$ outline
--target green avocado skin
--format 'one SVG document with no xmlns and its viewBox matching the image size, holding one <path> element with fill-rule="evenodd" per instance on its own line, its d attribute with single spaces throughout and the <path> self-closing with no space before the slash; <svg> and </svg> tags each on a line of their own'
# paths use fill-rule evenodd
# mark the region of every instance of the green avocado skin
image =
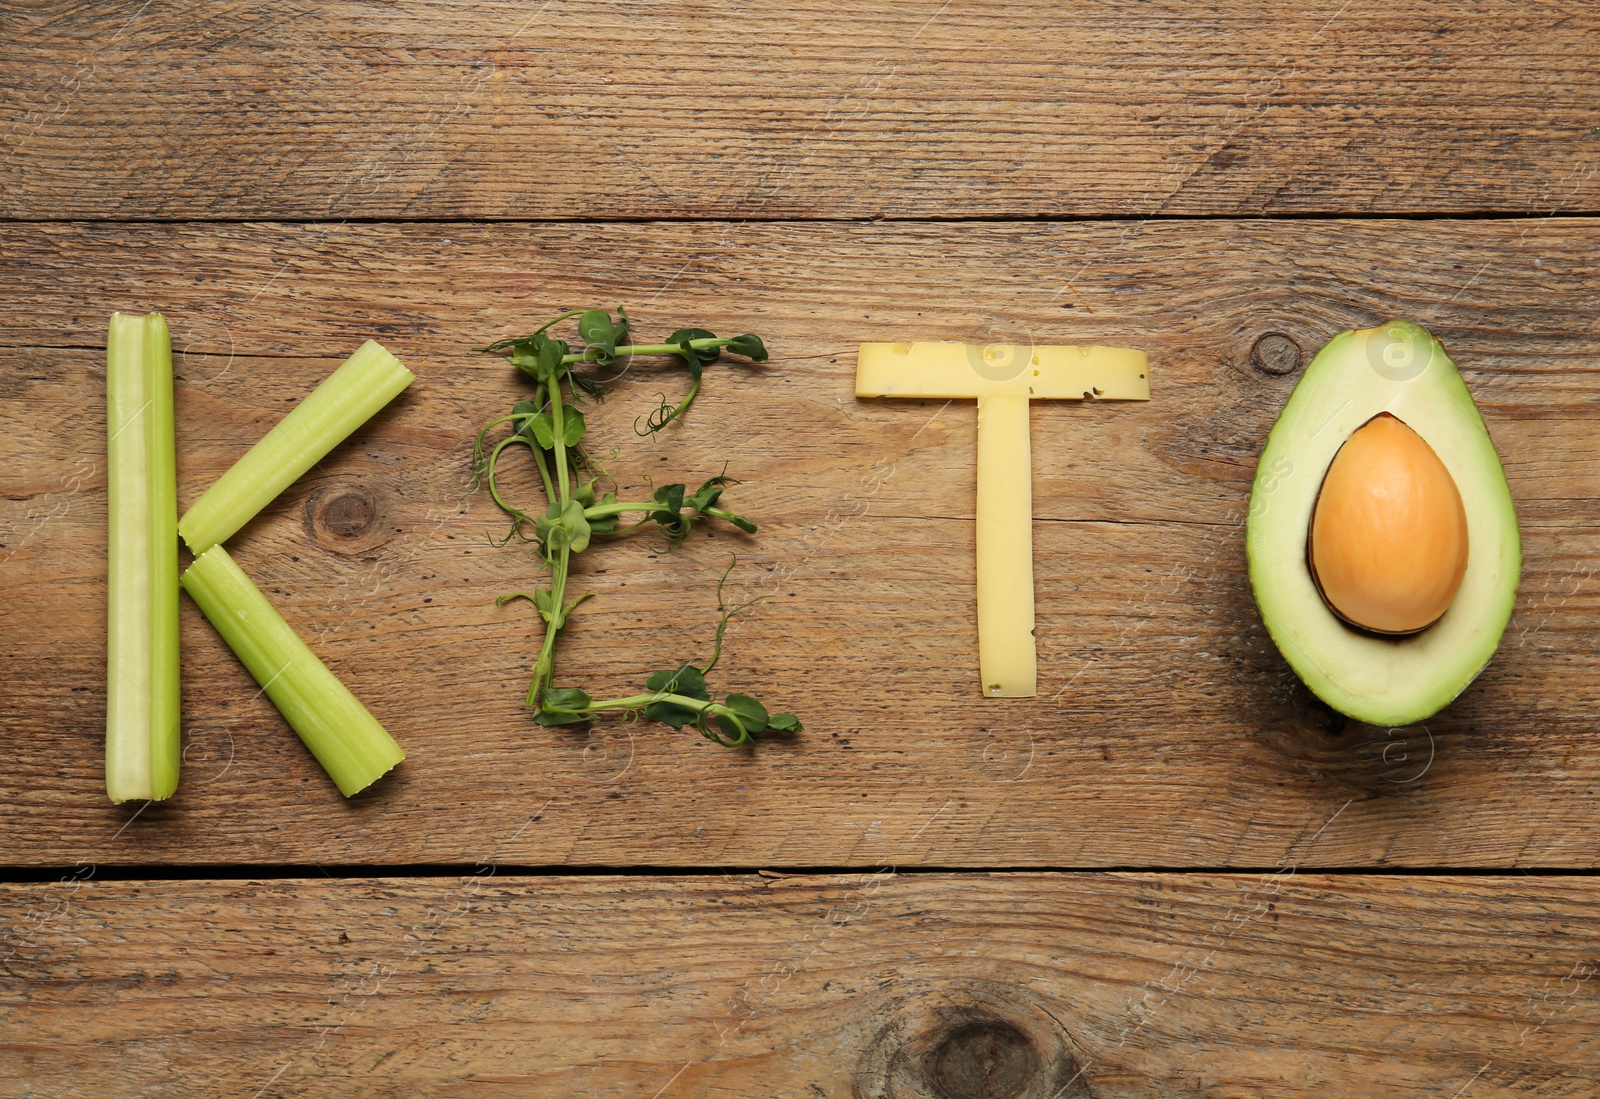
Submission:
<svg viewBox="0 0 1600 1099">
<path fill-rule="evenodd" d="M 1490 661 L 1509 622 L 1520 577 L 1521 550 L 1515 509 L 1499 456 L 1467 387 L 1443 347 L 1421 326 L 1398 319 L 1369 329 L 1345 331 L 1332 338 L 1308 366 L 1273 427 L 1257 464 L 1247 521 L 1246 544 L 1252 590 L 1266 628 L 1289 664 L 1312 692 L 1337 711 L 1369 724 L 1394 727 L 1426 720 L 1456 698 Z M 1372 635 L 1347 627 L 1324 603 L 1306 564 L 1306 539 L 1317 494 L 1337 449 L 1360 426 L 1383 411 L 1391 413 L 1417 432 L 1445 464 L 1459 488 L 1468 521 L 1468 565 L 1460 590 L 1442 619 L 1417 635 L 1395 638 Z"/>
</svg>

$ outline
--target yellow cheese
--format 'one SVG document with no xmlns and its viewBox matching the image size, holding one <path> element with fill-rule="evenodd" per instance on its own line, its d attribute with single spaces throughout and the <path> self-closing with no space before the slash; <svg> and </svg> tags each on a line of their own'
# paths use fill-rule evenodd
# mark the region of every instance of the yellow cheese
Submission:
<svg viewBox="0 0 1600 1099">
<path fill-rule="evenodd" d="M 1147 357 L 1143 351 L 1103 346 L 984 345 L 937 342 L 867 343 L 860 345 L 856 385 L 857 397 L 973 398 L 1000 393 L 1044 399 L 1148 400 Z"/>
<path fill-rule="evenodd" d="M 997 393 L 978 398 L 978 437 L 976 526 L 978 626 L 981 682 L 985 696 L 1031 697 L 1037 694 L 1033 570 L 1031 532 L 1032 512 L 1028 397 Z"/>
<path fill-rule="evenodd" d="M 1086 346 L 979 345 L 933 342 L 861 344 L 855 385 L 858 397 L 977 399 L 978 433 L 976 532 L 979 663 L 983 693 L 988 696 L 1032 697 L 1037 689 L 1031 523 L 1031 455 L 1029 437 L 1029 403 L 1031 399 L 1149 400 L 1148 361 L 1144 352 L 1124 348 Z"/>
</svg>

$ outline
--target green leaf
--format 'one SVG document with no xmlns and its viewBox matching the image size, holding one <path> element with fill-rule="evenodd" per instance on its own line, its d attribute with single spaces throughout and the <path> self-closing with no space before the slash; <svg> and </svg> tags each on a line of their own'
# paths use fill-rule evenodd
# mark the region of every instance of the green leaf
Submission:
<svg viewBox="0 0 1600 1099">
<path fill-rule="evenodd" d="M 608 313 L 602 310 L 591 310 L 583 313 L 578 320 L 578 332 L 586 347 L 597 352 L 595 361 L 607 366 L 615 360 L 615 350 L 617 343 L 617 334 L 612 324 Z"/>
<path fill-rule="evenodd" d="M 619 305 L 617 311 L 618 319 L 614 326 L 614 337 L 618 345 L 627 344 L 629 336 L 630 322 L 624 307 Z"/>
<path fill-rule="evenodd" d="M 710 737 L 727 747 L 745 743 L 754 735 L 768 729 L 769 716 L 764 706 L 751 696 L 731 693 L 722 704 L 738 718 L 737 723 L 726 715 L 717 714 L 716 722 L 728 739 Z M 702 732 L 706 731 L 702 724 Z"/>
<path fill-rule="evenodd" d="M 739 482 L 725 476 L 716 476 L 703 483 L 695 493 L 684 500 L 686 504 L 696 510 L 702 512 L 716 504 L 725 486 L 731 484 L 735 484 Z"/>
<path fill-rule="evenodd" d="M 686 724 L 696 722 L 700 716 L 697 712 L 676 704 L 663 701 L 649 703 L 644 710 L 644 717 L 648 720 L 660 722 L 680 730 Z"/>
<path fill-rule="evenodd" d="M 553 385 L 565 370 L 561 361 L 570 349 L 564 341 L 544 338 L 537 350 L 537 379 Z"/>
<path fill-rule="evenodd" d="M 577 501 L 568 499 L 562 513 L 562 524 L 567 533 L 568 543 L 572 552 L 582 552 L 589 544 L 591 536 L 591 528 L 584 514 L 583 505 Z"/>
<path fill-rule="evenodd" d="M 650 512 L 650 517 L 662 527 L 669 540 L 680 541 L 688 536 L 690 523 L 681 513 L 684 497 L 685 486 L 681 484 L 672 484 L 658 487 L 653 494 L 653 499 L 662 506 Z"/>
<path fill-rule="evenodd" d="M 518 400 L 513 404 L 512 415 L 517 416 L 532 416 L 538 412 L 538 407 L 530 400 Z M 534 435 L 528 419 L 514 421 L 516 434 L 532 439 Z"/>
<path fill-rule="evenodd" d="M 695 666 L 686 664 L 679 667 L 654 673 L 646 681 L 646 688 L 650 691 L 709 701 L 710 697 L 703 675 Z M 664 723 L 681 730 L 683 725 L 698 720 L 699 712 L 679 704 L 665 701 L 657 701 L 647 705 L 643 714 L 647 719 Z"/>
<path fill-rule="evenodd" d="M 553 501 L 548 506 L 545 514 L 535 521 L 535 535 L 537 539 L 553 549 L 552 539 L 556 537 L 561 529 L 561 520 L 562 516 L 561 505 L 558 501 Z"/>
<path fill-rule="evenodd" d="M 768 712 L 760 702 L 751 696 L 740 694 L 729 694 L 723 704 L 737 715 L 749 733 L 754 734 L 765 730 L 770 722 Z"/>
<path fill-rule="evenodd" d="M 564 406 L 563 411 L 563 440 L 565 445 L 569 447 L 576 446 L 583 437 L 586 431 L 585 419 L 581 411 L 571 406 Z"/>
<path fill-rule="evenodd" d="M 703 339 L 716 339 L 715 335 L 707 330 L 696 328 L 684 328 L 676 331 L 667 337 L 666 343 L 678 345 L 681 349 L 679 353 L 685 360 L 693 377 L 698 378 L 702 366 L 713 362 L 720 356 L 721 347 L 693 348 L 689 341 Z"/>
<path fill-rule="evenodd" d="M 533 341 L 520 341 L 511 345 L 508 361 L 530 377 L 538 379 L 538 351 Z M 543 342 L 543 337 L 539 337 L 539 342 Z"/>
<path fill-rule="evenodd" d="M 593 719 L 586 711 L 592 700 L 586 692 L 577 688 L 545 688 L 540 695 L 540 707 L 535 719 L 538 724 L 545 726 L 557 726 L 583 723 Z"/>
<path fill-rule="evenodd" d="M 572 498 L 580 502 L 586 509 L 592 507 L 595 501 L 594 480 L 590 480 L 573 490 Z"/>
<path fill-rule="evenodd" d="M 708 701 L 710 697 L 703 674 L 695 665 L 685 664 L 678 667 L 656 672 L 647 679 L 645 685 L 648 690 L 682 695 Z"/>
<path fill-rule="evenodd" d="M 552 620 L 554 612 L 553 592 L 545 589 L 536 589 L 534 593 L 534 602 L 542 618 L 548 622 Z"/>
<path fill-rule="evenodd" d="M 753 334 L 743 334 L 732 339 L 726 346 L 728 351 L 748 358 L 754 362 L 763 362 L 768 360 L 768 353 L 763 343 L 759 337 Z"/>
<path fill-rule="evenodd" d="M 584 515 L 583 505 L 578 501 L 569 499 L 565 505 L 552 501 L 544 515 L 535 522 L 535 535 L 551 555 L 564 548 L 576 552 L 581 552 L 589 545 L 592 528 Z"/>
<path fill-rule="evenodd" d="M 680 511 L 684 500 L 685 485 L 680 483 L 660 486 L 653 493 L 653 500 L 663 505 L 666 509 L 675 514 Z"/>
<path fill-rule="evenodd" d="M 571 711 L 586 709 L 592 702 L 591 697 L 580 688 L 548 688 L 542 693 L 541 702 L 545 708 Z"/>
<path fill-rule="evenodd" d="M 778 714 L 770 716 L 767 727 L 769 731 L 781 733 L 798 733 L 803 731 L 803 727 L 797 716 L 790 714 Z"/>
<path fill-rule="evenodd" d="M 549 413 L 540 411 L 526 422 L 526 429 L 542 449 L 548 450 L 553 449 L 554 441 L 554 431 L 553 422 Z"/>
<path fill-rule="evenodd" d="M 542 380 L 539 364 L 541 354 L 549 339 L 540 332 L 531 336 L 499 341 L 480 350 L 489 351 L 509 349 L 508 360 L 526 374 L 538 380 Z"/>
</svg>

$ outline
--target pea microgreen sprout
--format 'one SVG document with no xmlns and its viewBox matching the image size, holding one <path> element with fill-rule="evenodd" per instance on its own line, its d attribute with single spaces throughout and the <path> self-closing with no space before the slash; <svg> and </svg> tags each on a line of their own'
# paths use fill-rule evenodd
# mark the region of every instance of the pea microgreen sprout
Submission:
<svg viewBox="0 0 1600 1099">
<path fill-rule="evenodd" d="M 723 578 L 718 584 L 719 623 L 712 658 L 703 668 L 688 663 L 648 676 L 643 694 L 598 701 L 579 688 L 554 686 L 556 642 L 573 610 L 593 593 L 568 594 L 572 555 L 586 551 L 596 536 L 623 535 L 645 528 L 656 530 L 672 549 L 686 541 L 696 524 L 721 520 L 747 533 L 756 533 L 757 524 L 720 506 L 723 490 L 738 483 L 724 472 L 709 478 L 691 493 L 683 482 L 656 486 L 648 500 L 620 500 L 615 490 L 600 490 L 604 474 L 582 445 L 588 430 L 581 406 L 586 396 L 602 396 L 605 385 L 573 370 L 580 363 L 608 367 L 637 355 L 671 355 L 681 360 L 691 374 L 690 390 L 675 406 L 664 399 L 635 429 L 643 436 L 660 431 L 688 409 L 700 391 L 703 369 L 726 349 L 757 363 L 768 359 L 766 348 L 755 334 L 722 339 L 701 328 L 681 328 L 659 344 L 628 344 L 630 318 L 619 306 L 616 322 L 605 310 L 576 310 L 556 316 L 528 336 L 497 341 L 479 350 L 503 353 L 534 385 L 532 398 L 515 401 L 510 414 L 490 421 L 476 435 L 473 450 L 474 487 L 482 484 L 512 524 L 501 545 L 515 538 L 537 543 L 549 573 L 549 586 L 502 595 L 497 606 L 515 600 L 531 601 L 546 627 L 525 700 L 540 725 L 557 726 L 586 723 L 603 711 L 613 710 L 680 728 L 691 721 L 709 739 L 728 747 L 751 743 L 755 733 L 800 733 L 802 724 L 791 714 L 772 715 L 751 695 L 730 694 L 718 702 L 704 679 L 718 661 L 728 618 L 746 605 L 726 610 L 722 601 Z M 497 481 L 497 466 L 504 452 L 524 446 L 533 458 L 546 498 L 542 514 L 524 509 L 506 499 Z M 581 351 L 548 333 L 557 325 L 575 318 Z M 490 446 L 488 433 L 506 424 L 510 433 Z M 622 526 L 622 517 L 632 512 L 639 518 Z"/>
</svg>

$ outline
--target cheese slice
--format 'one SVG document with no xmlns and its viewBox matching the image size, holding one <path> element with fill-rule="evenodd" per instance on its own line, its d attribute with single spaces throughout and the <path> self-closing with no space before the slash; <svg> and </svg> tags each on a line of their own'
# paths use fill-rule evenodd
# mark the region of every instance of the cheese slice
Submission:
<svg viewBox="0 0 1600 1099">
<path fill-rule="evenodd" d="M 1028 397 L 996 393 L 978 398 L 977 499 L 976 505 L 977 607 L 981 683 L 984 695 L 994 697 L 1031 697 L 1037 695 L 1037 663 L 1034 633 L 1035 613 L 1031 528 L 1032 512 Z"/>
<path fill-rule="evenodd" d="M 1100 346 L 984 345 L 935 342 L 861 344 L 855 389 L 858 397 L 977 399 L 978 407 L 976 534 L 979 661 L 983 694 L 996 697 L 1031 697 L 1038 694 L 1032 550 L 1031 452 L 1029 436 L 1029 404 L 1032 399 L 1149 400 L 1148 361 L 1144 351 Z"/>
<path fill-rule="evenodd" d="M 862 343 L 858 357 L 856 396 L 970 399 L 1001 393 L 1043 399 L 1149 400 L 1148 359 L 1143 351 L 1105 346 L 982 345 L 941 342 Z"/>
</svg>

